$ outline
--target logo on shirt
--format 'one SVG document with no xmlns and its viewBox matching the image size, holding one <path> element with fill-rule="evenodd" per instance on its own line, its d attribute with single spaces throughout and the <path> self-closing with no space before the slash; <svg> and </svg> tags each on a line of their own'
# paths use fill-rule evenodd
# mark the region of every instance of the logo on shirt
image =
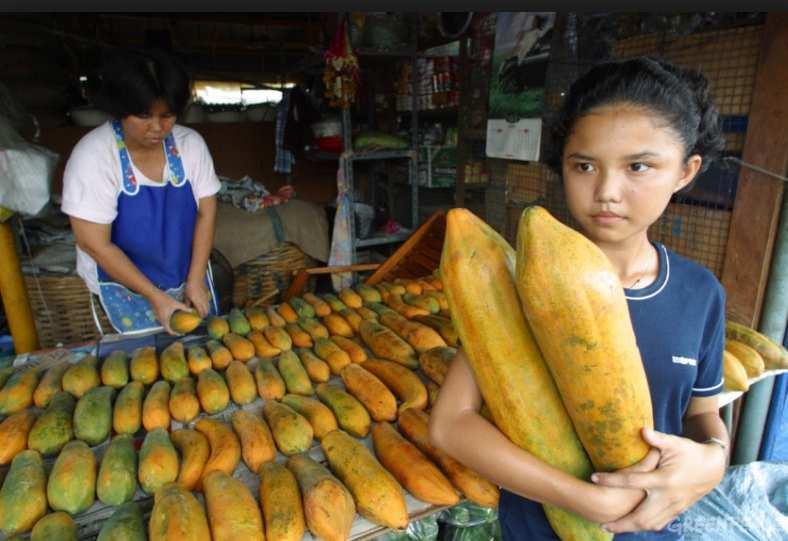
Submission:
<svg viewBox="0 0 788 541">
<path fill-rule="evenodd" d="M 693 366 L 697 366 L 697 360 L 692 358 L 681 356 L 672 356 L 672 360 L 674 364 L 686 365 Z"/>
</svg>

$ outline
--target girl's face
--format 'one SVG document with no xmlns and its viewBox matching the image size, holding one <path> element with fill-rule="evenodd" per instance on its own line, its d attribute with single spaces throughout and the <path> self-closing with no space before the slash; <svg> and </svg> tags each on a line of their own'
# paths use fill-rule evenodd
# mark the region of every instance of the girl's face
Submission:
<svg viewBox="0 0 788 541">
<path fill-rule="evenodd" d="M 176 116 L 170 111 L 166 103 L 162 100 L 156 100 L 152 105 L 148 113 L 141 115 L 129 115 L 121 120 L 127 146 L 130 142 L 134 148 L 151 149 L 160 147 L 163 141 L 171 131 L 176 120 Z"/>
<path fill-rule="evenodd" d="M 695 176 L 701 166 L 701 157 L 695 154 L 685 161 L 683 143 L 662 117 L 634 105 L 620 103 L 600 107 L 577 119 L 567 139 L 562 159 L 563 179 L 568 208 L 589 238 L 599 244 L 620 244 L 646 231 L 649 226 L 657 220 L 667 206 L 672 194 L 687 185 Z"/>
</svg>

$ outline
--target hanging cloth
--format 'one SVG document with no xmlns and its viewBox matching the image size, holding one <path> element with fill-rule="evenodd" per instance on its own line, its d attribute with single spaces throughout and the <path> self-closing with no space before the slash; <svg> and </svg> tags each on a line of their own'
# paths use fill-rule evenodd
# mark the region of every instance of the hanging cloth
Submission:
<svg viewBox="0 0 788 541">
<path fill-rule="evenodd" d="M 329 266 L 344 266 L 353 264 L 351 219 L 353 219 L 353 208 L 345 173 L 348 166 L 347 154 L 343 153 L 339 161 L 339 168 L 337 172 L 337 210 L 335 215 L 330 254 L 328 262 Z M 331 274 L 333 288 L 337 291 L 352 285 L 352 273 L 345 272 Z"/>
<path fill-rule="evenodd" d="M 289 89 L 282 92 L 282 98 L 277 107 L 275 138 L 275 152 L 274 171 L 279 173 L 290 174 L 295 160 L 294 153 L 290 150 L 284 149 L 285 130 L 290 108 L 290 96 L 291 92 Z"/>
</svg>

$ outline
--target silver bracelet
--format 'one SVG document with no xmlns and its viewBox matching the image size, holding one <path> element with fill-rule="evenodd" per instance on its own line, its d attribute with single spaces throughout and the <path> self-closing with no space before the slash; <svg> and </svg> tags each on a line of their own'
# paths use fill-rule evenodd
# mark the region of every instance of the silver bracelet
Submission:
<svg viewBox="0 0 788 541">
<path fill-rule="evenodd" d="M 714 444 L 720 447 L 727 456 L 728 450 L 728 445 L 725 441 L 715 437 L 711 437 L 701 443 L 706 444 Z"/>
</svg>

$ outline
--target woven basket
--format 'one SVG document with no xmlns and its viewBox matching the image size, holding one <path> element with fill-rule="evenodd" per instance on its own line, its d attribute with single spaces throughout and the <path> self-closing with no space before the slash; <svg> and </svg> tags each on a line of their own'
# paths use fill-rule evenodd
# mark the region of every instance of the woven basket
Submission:
<svg viewBox="0 0 788 541">
<path fill-rule="evenodd" d="M 245 306 L 260 299 L 267 299 L 268 304 L 278 302 L 278 298 L 281 292 L 286 290 L 292 280 L 294 271 L 314 266 L 317 262 L 292 243 L 283 243 L 267 253 L 257 258 L 244 263 L 234 269 L 233 304 L 239 307 Z"/>
<path fill-rule="evenodd" d="M 25 281 L 41 348 L 50 348 L 59 345 L 77 344 L 97 339 L 100 335 L 95 325 L 90 304 L 90 294 L 82 279 L 76 275 L 55 276 L 51 275 L 25 275 Z M 114 332 L 102 310 L 98 309 L 99 319 L 106 334 Z"/>
</svg>

